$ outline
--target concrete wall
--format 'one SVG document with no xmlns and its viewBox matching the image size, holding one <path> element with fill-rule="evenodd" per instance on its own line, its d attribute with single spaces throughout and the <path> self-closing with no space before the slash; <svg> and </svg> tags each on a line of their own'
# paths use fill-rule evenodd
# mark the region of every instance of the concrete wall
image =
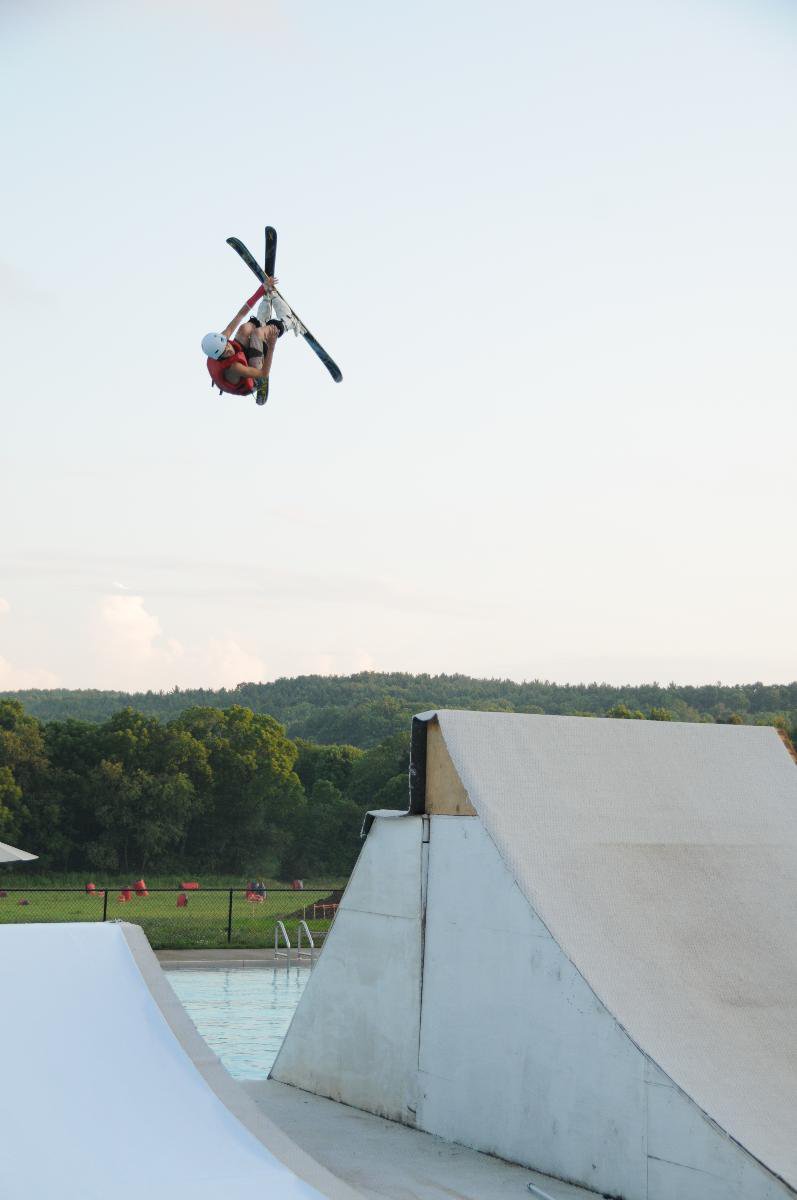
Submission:
<svg viewBox="0 0 797 1200">
<path fill-rule="evenodd" d="M 375 821 L 328 942 L 308 985 L 272 1074 L 278 1079 L 345 1102 L 625 1200 L 781 1200 L 795 1195 L 728 1138 L 638 1049 L 571 964 L 523 896 L 478 817 L 436 816 Z"/>
<path fill-rule="evenodd" d="M 275 1079 L 398 1121 L 413 1124 L 418 1041 L 421 978 L 423 819 L 378 819 L 373 823 L 319 960 L 311 975 L 271 1074 Z"/>
<path fill-rule="evenodd" d="M 639 1053 L 600 1005 L 545 930 L 514 883 L 478 819 L 434 816 L 431 820 L 428 897 L 419 1079 L 418 1127 L 561 1178 L 633 1198 L 644 1196 L 644 1083 Z"/>
</svg>

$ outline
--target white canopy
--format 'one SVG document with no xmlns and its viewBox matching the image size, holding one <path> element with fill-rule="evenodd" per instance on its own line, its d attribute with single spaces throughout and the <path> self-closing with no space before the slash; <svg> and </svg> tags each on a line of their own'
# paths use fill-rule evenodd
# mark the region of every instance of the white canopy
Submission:
<svg viewBox="0 0 797 1200">
<path fill-rule="evenodd" d="M 0 863 L 4 863 L 20 861 L 31 861 L 37 859 L 38 856 L 0 842 Z"/>
</svg>

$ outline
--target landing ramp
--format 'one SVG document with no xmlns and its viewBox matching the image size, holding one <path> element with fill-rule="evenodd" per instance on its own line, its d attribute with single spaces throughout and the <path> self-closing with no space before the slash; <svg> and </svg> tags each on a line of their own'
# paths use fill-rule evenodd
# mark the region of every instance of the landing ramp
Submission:
<svg viewBox="0 0 797 1200">
<path fill-rule="evenodd" d="M 463 791 L 529 902 L 571 961 L 631 1038 L 719 1127 L 797 1191 L 797 770 L 774 728 L 443 711 L 418 718 L 416 728 L 436 723 Z M 415 785 L 416 811 L 425 799 Z"/>
<path fill-rule="evenodd" d="M 417 717 L 413 732 L 410 811 L 369 814 L 366 840 L 318 964 L 306 987 L 271 1078 L 622 1200 L 784 1200 L 797 1194 L 797 769 L 774 729 L 699 724 L 442 711 Z"/>
</svg>

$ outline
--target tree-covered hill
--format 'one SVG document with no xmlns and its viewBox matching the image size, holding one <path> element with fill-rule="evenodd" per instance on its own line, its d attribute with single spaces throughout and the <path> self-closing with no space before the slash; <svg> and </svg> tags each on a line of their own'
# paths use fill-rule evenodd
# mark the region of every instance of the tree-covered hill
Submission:
<svg viewBox="0 0 797 1200">
<path fill-rule="evenodd" d="M 538 680 L 519 683 L 503 679 L 477 679 L 462 675 L 419 675 L 366 672 L 348 676 L 305 676 L 279 679 L 271 683 L 242 683 L 232 689 L 200 689 L 137 693 L 113 691 L 53 689 L 0 693 L 1 697 L 20 700 L 28 713 L 44 721 L 73 719 L 101 723 L 126 706 L 167 721 L 196 706 L 223 708 L 238 704 L 273 717 L 286 727 L 287 735 L 324 743 L 343 743 L 367 749 L 406 729 L 412 713 L 436 707 L 602 716 L 621 706 L 648 717 L 653 712 L 686 721 L 742 721 L 746 723 L 778 723 L 793 729 L 797 724 L 797 682 L 769 685 L 759 682 L 729 687 L 719 683 L 696 686 L 667 685 L 615 686 L 599 683 L 564 685 Z"/>
<path fill-rule="evenodd" d="M 663 688 L 558 687 L 552 684 L 367 674 L 337 679 L 314 677 L 238 687 L 234 692 L 201 693 L 204 705 L 192 704 L 197 692 L 133 695 L 96 692 L 27 693 L 28 712 L 19 699 L 0 699 L 0 841 L 32 848 L 44 870 L 115 873 L 181 871 L 257 873 L 280 878 L 346 875 L 355 861 L 363 815 L 371 808 L 407 808 L 411 713 L 436 706 L 597 715 L 629 719 L 747 722 L 780 725 L 786 746 L 797 755 L 786 733 L 797 734 L 795 687 Z"/>
<path fill-rule="evenodd" d="M 84 871 L 131 877 L 130 873 L 234 873 L 291 879 L 306 876 L 347 876 L 356 860 L 363 817 L 370 807 L 408 807 L 409 729 L 366 751 L 349 745 L 321 745 L 301 739 L 290 740 L 277 720 L 242 706 L 189 708 L 167 722 L 125 707 L 100 724 L 72 719 L 43 723 L 14 700 L 0 700 L 0 841 L 26 847 L 39 856 L 38 869 L 60 872 Z"/>
</svg>

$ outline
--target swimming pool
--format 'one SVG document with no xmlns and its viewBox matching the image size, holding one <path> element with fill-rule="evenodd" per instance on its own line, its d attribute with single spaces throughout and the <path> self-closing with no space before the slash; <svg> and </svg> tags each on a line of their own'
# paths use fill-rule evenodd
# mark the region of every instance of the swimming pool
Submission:
<svg viewBox="0 0 797 1200">
<path fill-rule="evenodd" d="M 274 1062 L 310 973 L 309 967 L 286 967 L 166 969 L 169 982 L 202 1036 L 235 1079 L 264 1079 Z"/>
</svg>

